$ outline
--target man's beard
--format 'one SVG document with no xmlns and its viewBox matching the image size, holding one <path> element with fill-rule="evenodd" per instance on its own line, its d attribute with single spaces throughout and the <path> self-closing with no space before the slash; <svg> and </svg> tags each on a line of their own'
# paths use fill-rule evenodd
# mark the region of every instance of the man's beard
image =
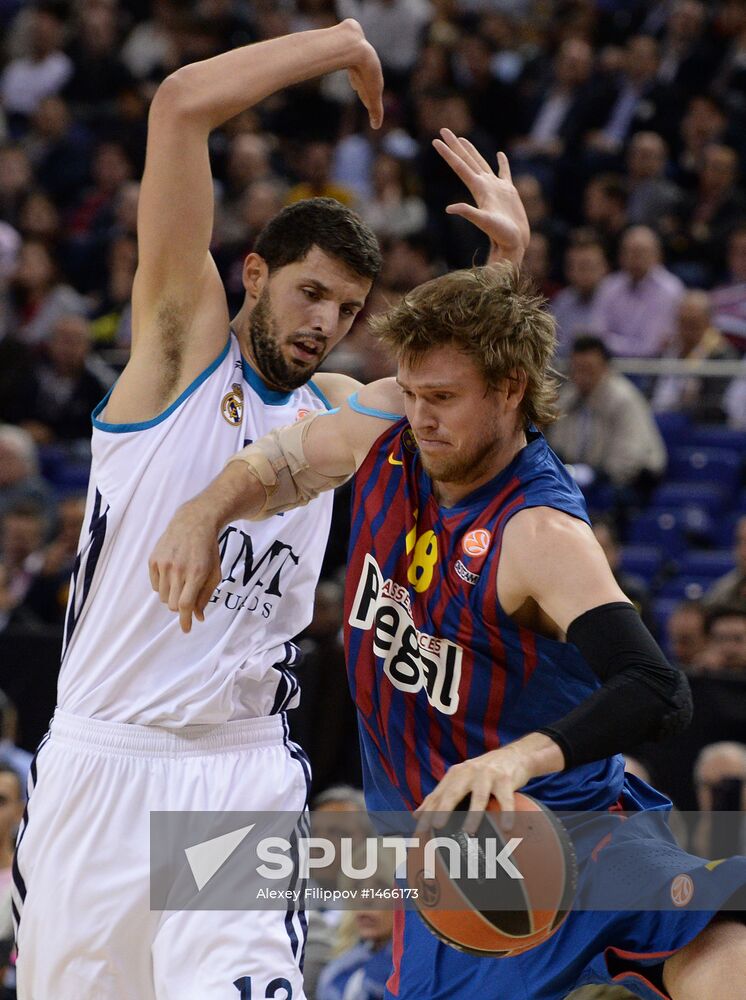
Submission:
<svg viewBox="0 0 746 1000">
<path fill-rule="evenodd" d="M 280 345 L 280 335 L 270 304 L 266 287 L 261 294 L 250 316 L 249 330 L 253 358 L 262 377 L 271 385 L 287 391 L 295 390 L 305 384 L 310 380 L 325 356 L 323 351 L 319 353 L 315 366 L 302 366 L 286 359 L 283 354 Z"/>
<path fill-rule="evenodd" d="M 424 469 L 435 482 L 458 484 L 466 484 L 477 479 L 481 476 L 500 447 L 500 440 L 493 439 L 480 442 L 466 455 L 462 450 L 450 455 L 429 457 L 420 449 L 420 457 Z"/>
</svg>

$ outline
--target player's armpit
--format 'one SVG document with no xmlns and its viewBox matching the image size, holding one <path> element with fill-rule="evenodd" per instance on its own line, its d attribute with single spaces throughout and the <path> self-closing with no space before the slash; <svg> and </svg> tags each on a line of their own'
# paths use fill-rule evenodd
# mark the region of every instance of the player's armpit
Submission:
<svg viewBox="0 0 746 1000">
<path fill-rule="evenodd" d="M 604 553 L 588 524 L 566 513 L 547 507 L 522 509 L 512 517 L 505 528 L 497 579 L 498 595 L 501 605 L 508 614 L 515 613 L 530 597 L 565 634 L 571 622 L 590 609 L 611 602 L 629 602 L 615 580 Z"/>
</svg>

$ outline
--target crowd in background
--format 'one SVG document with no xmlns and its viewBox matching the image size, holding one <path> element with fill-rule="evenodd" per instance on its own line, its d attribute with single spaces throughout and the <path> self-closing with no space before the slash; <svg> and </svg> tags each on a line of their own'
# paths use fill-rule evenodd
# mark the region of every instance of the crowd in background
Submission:
<svg viewBox="0 0 746 1000">
<path fill-rule="evenodd" d="M 746 677 L 746 505 L 743 458 L 716 467 L 729 489 L 699 519 L 661 521 L 660 493 L 694 427 L 719 425 L 732 452 L 746 436 L 746 371 L 738 371 L 746 340 L 746 0 L 182 0 L 0 0 L 0 633 L 63 629 L 69 575 L 74 566 L 89 462 L 90 415 L 126 361 L 131 334 L 129 301 L 137 262 L 136 221 L 149 103 L 161 80 L 181 65 L 251 42 L 356 17 L 381 57 L 386 81 L 384 127 L 373 132 L 343 73 L 293 88 L 236 117 L 210 136 L 216 215 L 212 249 L 233 310 L 243 301 L 242 263 L 263 225 L 286 204 L 314 195 L 330 196 L 356 209 L 381 239 L 385 263 L 367 307 L 328 365 L 366 381 L 392 373 L 392 362 L 366 329 L 366 316 L 385 310 L 412 287 L 444 271 L 484 260 L 485 248 L 473 226 L 444 210 L 467 195 L 430 143 L 442 126 L 468 137 L 490 162 L 504 149 L 533 231 L 525 263 L 558 321 L 558 366 L 568 374 L 560 396 L 562 418 L 547 432 L 601 518 L 595 529 L 623 586 L 675 662 L 689 673 Z M 298 738 L 312 749 L 319 790 L 332 782 L 359 782 L 354 717 L 342 685 L 341 580 L 345 558 L 347 496 L 340 496 L 313 625 L 304 636 L 306 708 L 295 718 Z M 633 380 L 615 370 L 615 358 L 733 361 L 729 374 L 661 374 Z M 723 554 L 722 576 L 677 590 L 670 583 L 688 552 L 664 541 L 682 538 Z M 662 543 L 663 557 L 649 573 L 631 573 L 620 544 L 650 541 L 648 527 Z M 334 734 L 315 740 L 312 719 L 331 706 L 339 723 Z"/>
</svg>

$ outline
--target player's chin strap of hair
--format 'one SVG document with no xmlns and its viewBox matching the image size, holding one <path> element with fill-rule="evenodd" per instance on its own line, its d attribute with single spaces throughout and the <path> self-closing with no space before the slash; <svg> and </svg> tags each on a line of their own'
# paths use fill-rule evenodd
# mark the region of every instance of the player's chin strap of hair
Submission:
<svg viewBox="0 0 746 1000">
<path fill-rule="evenodd" d="M 259 440 L 244 448 L 231 457 L 226 464 L 235 461 L 245 462 L 265 491 L 265 501 L 260 511 L 252 515 L 252 519 L 261 520 L 282 512 L 306 505 L 323 491 L 333 489 L 342 485 L 350 479 L 353 473 L 334 477 L 319 473 L 310 466 L 305 453 L 305 443 L 310 427 L 314 420 L 323 418 L 327 413 L 320 411 L 290 425 L 275 429 Z"/>
<path fill-rule="evenodd" d="M 573 621 L 567 630 L 567 639 L 575 645 L 602 682 L 602 687 L 560 720 L 539 730 L 552 738 L 561 748 L 568 768 L 629 751 L 645 741 L 658 741 L 681 732 L 689 725 L 692 715 L 692 701 L 688 681 L 681 671 L 669 664 L 632 605 L 624 602 L 613 602 L 589 610 Z"/>
</svg>

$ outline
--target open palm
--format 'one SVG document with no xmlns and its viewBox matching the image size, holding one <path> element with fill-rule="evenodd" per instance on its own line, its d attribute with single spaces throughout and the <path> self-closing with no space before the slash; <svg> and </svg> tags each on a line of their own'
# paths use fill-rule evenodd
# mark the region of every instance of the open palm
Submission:
<svg viewBox="0 0 746 1000">
<path fill-rule="evenodd" d="M 497 153 L 498 175 L 470 141 L 444 128 L 440 137 L 433 140 L 434 147 L 468 188 L 476 204 L 458 203 L 449 205 L 446 210 L 448 214 L 459 215 L 471 222 L 488 236 L 491 246 L 490 263 L 506 258 L 518 266 L 521 262 L 530 238 L 529 223 L 522 203 L 513 182 L 507 158 L 503 152 Z"/>
</svg>

